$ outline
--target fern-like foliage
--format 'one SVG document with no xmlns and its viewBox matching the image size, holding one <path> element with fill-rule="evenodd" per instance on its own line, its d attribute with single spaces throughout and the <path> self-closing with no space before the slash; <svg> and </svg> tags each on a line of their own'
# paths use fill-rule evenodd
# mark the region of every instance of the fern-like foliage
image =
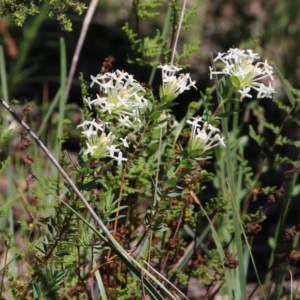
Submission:
<svg viewBox="0 0 300 300">
<path fill-rule="evenodd" d="M 143 20 L 148 19 L 156 25 L 156 19 L 161 13 L 161 8 L 164 1 L 160 0 L 151 1 L 147 0 L 139 1 L 133 1 L 133 13 L 136 18 L 136 25 L 134 31 L 127 22 L 123 28 L 131 44 L 133 55 L 128 58 L 128 62 L 143 66 L 147 65 L 156 66 L 161 63 L 166 63 L 170 61 L 172 48 L 172 44 L 169 46 L 166 38 L 166 32 L 163 36 L 162 31 L 156 28 L 152 36 L 141 37 L 139 25 Z M 174 38 L 179 22 L 181 12 L 181 8 L 175 1 L 171 1 L 170 6 L 170 19 L 164 19 L 165 22 L 170 22 L 173 31 L 169 33 L 172 37 L 172 43 L 174 42 Z M 176 61 L 179 62 L 179 61 L 187 58 L 199 48 L 199 43 L 193 44 L 187 44 L 183 43 L 182 46 L 178 46 L 176 50 Z M 193 24 L 195 15 L 195 8 L 187 8 L 184 15 L 184 18 L 181 30 L 186 30 Z"/>
<path fill-rule="evenodd" d="M 158 10 L 162 5 L 164 1 L 162 0 L 134 0 L 133 3 L 133 7 L 132 7 L 134 14 L 135 14 L 140 18 L 142 19 L 151 18 L 155 17 L 159 15 L 159 11 Z"/>
<path fill-rule="evenodd" d="M 153 59 L 160 55 L 165 56 L 169 53 L 166 47 L 167 46 L 159 30 L 157 30 L 155 36 L 152 38 L 148 37 L 142 38 L 138 38 L 138 34 L 131 30 L 128 23 L 123 26 L 123 29 L 129 39 L 131 44 L 132 50 L 135 53 L 134 58 L 129 58 L 128 63 L 136 63 L 142 66 L 148 65 L 155 66 L 159 64 L 159 62 L 154 60 Z"/>
<path fill-rule="evenodd" d="M 27 2 L 23 1 L 6 0 L 0 2 L 0 14 L 3 16 L 8 15 L 12 15 L 16 25 L 21 26 L 23 25 L 27 17 L 33 15 L 39 14 L 45 5 L 49 16 L 55 16 L 60 23 L 63 29 L 68 31 L 72 31 L 72 25 L 70 21 L 62 11 L 65 11 L 69 9 L 73 9 L 75 11 L 79 14 L 82 14 L 86 8 L 85 4 L 76 0 L 74 1 L 66 0 L 40 1 L 36 0 Z"/>
</svg>

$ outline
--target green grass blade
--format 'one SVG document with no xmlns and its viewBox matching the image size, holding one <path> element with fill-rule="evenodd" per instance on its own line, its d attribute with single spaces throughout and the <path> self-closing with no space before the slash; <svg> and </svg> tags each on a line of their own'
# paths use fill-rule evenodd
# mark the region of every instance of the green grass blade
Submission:
<svg viewBox="0 0 300 300">
<path fill-rule="evenodd" d="M 275 64 L 273 64 L 273 68 L 280 81 L 285 92 L 293 108 L 295 105 L 295 99 L 291 91 L 290 86 L 288 82 L 283 76 Z"/>
<path fill-rule="evenodd" d="M 262 295 L 263 299 L 266 299 L 264 293 L 263 289 L 258 272 L 256 266 L 254 258 L 252 254 L 250 245 L 248 241 L 248 239 L 244 230 L 242 224 L 241 220 L 239 218 L 239 224 L 245 241 L 248 251 L 249 255 L 251 259 L 254 270 L 258 281 L 258 284 L 260 288 Z M 233 202 L 233 207 L 235 211 L 236 214 L 238 214 L 236 205 Z"/>
<path fill-rule="evenodd" d="M 7 81 L 6 70 L 6 66 L 4 56 L 3 46 L 0 46 L 0 67 L 1 85 L 1 89 L 4 100 L 8 102 L 9 97 L 8 92 Z"/>
<path fill-rule="evenodd" d="M 67 71 L 66 48 L 64 38 L 61 38 L 60 41 L 60 87 L 59 92 L 60 90 L 59 105 L 59 118 L 57 132 L 57 136 L 60 140 L 61 139 L 63 134 L 63 123 L 65 115 L 65 102 L 66 104 L 65 97 Z M 57 156 L 58 158 L 61 151 L 61 142 L 57 140 L 56 146 Z"/>
<path fill-rule="evenodd" d="M 52 100 L 50 105 L 45 116 L 43 117 L 42 122 L 37 132 L 37 136 L 40 137 L 42 133 L 45 129 L 49 122 L 50 118 L 52 115 L 54 110 L 57 105 L 57 104 L 60 99 L 60 89 L 55 96 L 53 100 Z"/>
<path fill-rule="evenodd" d="M 98 285 L 100 296 L 101 294 L 101 300 L 106 300 L 108 299 L 106 293 L 104 285 L 102 279 L 101 275 L 99 270 L 98 269 L 95 273 L 96 281 Z M 95 261 L 93 261 L 93 267 L 96 267 L 97 265 Z"/>
</svg>

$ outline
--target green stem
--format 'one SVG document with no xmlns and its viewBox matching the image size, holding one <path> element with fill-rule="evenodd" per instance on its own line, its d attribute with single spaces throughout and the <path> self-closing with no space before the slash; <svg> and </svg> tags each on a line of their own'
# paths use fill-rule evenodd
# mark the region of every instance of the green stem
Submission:
<svg viewBox="0 0 300 300">
<path fill-rule="evenodd" d="M 236 275 L 239 283 L 239 289 L 236 289 L 240 291 L 240 298 L 238 297 L 236 299 L 247 299 L 246 292 L 246 279 L 244 265 L 244 257 L 242 241 L 241 236 L 241 231 L 238 212 L 239 212 L 239 204 L 237 200 L 236 194 L 235 183 L 233 173 L 232 160 L 230 150 L 230 141 L 227 123 L 226 119 L 222 117 L 221 121 L 222 123 L 223 133 L 227 142 L 226 151 L 226 162 L 228 173 L 228 182 L 230 190 L 232 207 L 233 220 L 235 236 L 235 240 L 237 253 L 239 264 Z M 223 102 L 221 95 L 217 92 L 219 104 Z M 220 105 L 220 110 L 221 114 L 225 113 L 224 105 Z"/>
</svg>

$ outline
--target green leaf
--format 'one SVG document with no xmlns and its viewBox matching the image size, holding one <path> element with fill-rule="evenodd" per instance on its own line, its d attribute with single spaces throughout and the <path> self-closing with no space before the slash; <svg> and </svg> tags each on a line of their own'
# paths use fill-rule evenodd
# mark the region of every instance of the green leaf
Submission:
<svg viewBox="0 0 300 300">
<path fill-rule="evenodd" d="M 175 186 L 177 182 L 177 178 L 176 177 L 172 177 L 168 179 L 166 183 L 166 187 L 169 188 L 171 188 Z"/>
<path fill-rule="evenodd" d="M 89 174 L 91 171 L 91 169 L 84 167 L 82 168 L 78 168 L 77 172 L 80 174 L 84 174 L 82 175 Z"/>
<path fill-rule="evenodd" d="M 233 86 L 237 89 L 239 89 L 241 87 L 239 78 L 235 76 L 230 76 L 230 81 Z"/>
<path fill-rule="evenodd" d="M 286 80 L 278 69 L 276 65 L 274 64 L 273 63 L 273 68 L 279 79 L 280 80 L 284 90 L 290 102 L 293 107 L 295 106 L 295 99 L 291 91 L 291 87 L 287 80 Z"/>
<path fill-rule="evenodd" d="M 253 128 L 252 125 L 249 125 L 249 133 L 250 137 L 256 141 L 258 145 L 262 146 L 261 145 L 263 144 L 264 140 L 264 138 L 260 135 L 256 134 L 256 133 Z"/>
<path fill-rule="evenodd" d="M 298 184 L 294 186 L 292 193 L 293 196 L 297 196 L 300 192 L 300 185 Z"/>
<path fill-rule="evenodd" d="M 273 237 L 269 237 L 271 238 L 268 238 L 268 243 L 271 249 L 275 249 L 276 243 L 275 244 L 275 239 Z"/>
</svg>

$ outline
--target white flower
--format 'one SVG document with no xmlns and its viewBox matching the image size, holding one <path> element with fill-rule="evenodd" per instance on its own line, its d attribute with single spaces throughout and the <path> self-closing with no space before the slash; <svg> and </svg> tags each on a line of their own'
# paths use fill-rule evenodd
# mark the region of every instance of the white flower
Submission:
<svg viewBox="0 0 300 300">
<path fill-rule="evenodd" d="M 124 137 L 126 138 L 120 138 L 120 139 L 122 142 L 124 147 L 127 148 L 129 147 L 129 145 L 127 141 L 128 136 Z"/>
<path fill-rule="evenodd" d="M 265 98 L 263 97 L 271 98 L 275 91 L 273 86 L 270 82 L 274 80 L 273 75 L 273 68 L 266 62 L 258 62 L 254 65 L 253 63 L 260 58 L 257 54 L 252 52 L 252 50 L 241 50 L 236 48 L 234 49 L 230 49 L 225 53 L 218 53 L 216 59 L 215 57 L 214 62 L 220 61 L 224 64 L 224 68 L 220 71 L 215 70 L 211 67 L 209 67 L 210 71 L 210 79 L 214 75 L 222 74 L 230 76 L 230 81 L 240 94 L 240 98 L 241 102 L 245 97 L 252 97 L 249 93 L 251 89 L 258 91 L 257 98 Z M 263 79 L 269 79 L 269 85 L 267 86 L 260 82 L 258 82 Z"/>
<path fill-rule="evenodd" d="M 196 88 L 195 83 L 195 81 L 192 81 L 189 74 L 179 74 L 177 77 L 175 74 L 182 69 L 178 68 L 172 65 L 165 65 L 163 66 L 161 65 L 156 68 L 161 68 L 162 70 L 162 85 L 160 88 L 160 99 L 163 101 L 173 101 L 178 95 L 182 93 L 186 90 L 189 90 L 191 86 L 192 87 Z"/>
<path fill-rule="evenodd" d="M 93 158 L 97 159 L 101 159 L 107 157 L 109 157 L 115 159 L 118 163 L 119 166 L 123 161 L 127 161 L 127 159 L 123 157 L 123 155 L 122 151 L 118 148 L 117 149 L 118 146 L 113 144 L 114 140 L 115 140 L 115 136 L 110 133 L 107 136 L 104 132 L 99 136 L 92 136 L 86 137 L 89 139 L 86 143 L 86 149 L 84 153 L 86 155 L 90 154 Z M 125 139 L 120 138 L 123 141 L 124 147 L 126 143 L 128 145 L 125 137 Z M 118 153 L 117 157 L 116 153 Z"/>
<path fill-rule="evenodd" d="M 97 148 L 97 146 L 95 145 L 90 145 L 87 141 L 86 143 L 87 149 L 84 153 L 85 155 L 89 154 L 93 155 L 95 151 Z"/>
<path fill-rule="evenodd" d="M 110 124 L 107 122 L 100 121 L 96 122 L 94 118 L 91 122 L 86 120 L 81 124 L 76 127 L 78 128 L 83 127 L 84 131 L 80 132 L 86 137 L 86 149 L 84 152 L 85 155 L 90 155 L 96 159 L 102 159 L 108 157 L 115 159 L 118 163 L 119 166 L 122 161 L 126 161 L 127 159 L 123 157 L 123 153 L 118 147 L 122 145 L 122 144 L 118 145 L 114 144 L 115 136 L 110 132 L 107 134 L 105 134 L 105 125 Z M 129 147 L 127 140 L 127 136 L 125 139 L 121 138 L 122 143 L 124 147 Z M 118 156 L 114 155 L 118 152 Z"/>
<path fill-rule="evenodd" d="M 97 123 L 94 118 L 92 121 L 88 121 L 86 120 L 81 124 L 76 127 L 78 128 L 82 127 L 85 129 L 81 133 L 87 137 L 89 139 L 91 136 L 96 135 L 97 135 L 97 130 L 100 130 L 102 133 L 104 130 L 104 124 L 102 123 Z"/>
<path fill-rule="evenodd" d="M 191 134 L 190 139 L 188 143 L 188 148 L 192 156 L 197 156 L 219 145 L 225 146 L 224 137 L 220 137 L 220 136 L 217 132 L 221 131 L 218 128 L 214 127 L 210 124 L 207 124 L 207 122 L 203 122 L 201 117 L 196 117 L 186 121 L 191 125 L 192 129 L 191 130 Z M 202 122 L 203 123 L 202 127 L 198 122 Z"/>
<path fill-rule="evenodd" d="M 118 150 L 116 145 L 109 145 L 111 146 L 106 146 L 106 148 L 109 152 L 108 156 L 110 157 L 114 157 L 114 153 L 119 151 L 119 148 Z"/>
<path fill-rule="evenodd" d="M 199 117 L 194 118 L 196 117 L 191 117 L 191 119 L 186 121 L 188 124 L 192 125 L 192 130 L 194 130 L 193 134 L 194 134 L 197 127 L 201 127 L 200 126 L 198 123 L 201 121 L 202 123 L 202 118 L 198 116 Z"/>
<path fill-rule="evenodd" d="M 94 158 L 99 159 L 109 156 L 110 156 L 111 152 L 111 148 L 109 148 L 114 146 L 113 144 L 115 137 L 111 132 L 107 135 L 103 132 L 102 133 L 99 137 L 98 135 L 89 137 L 88 140 L 89 144 L 93 147 L 97 147 L 91 152 L 90 150 L 89 152 Z"/>
<path fill-rule="evenodd" d="M 238 90 L 238 91 L 241 95 L 240 99 L 243 100 L 245 97 L 252 98 L 251 94 L 249 94 L 249 93 L 251 89 L 250 87 L 245 87 L 241 90 Z"/>
<path fill-rule="evenodd" d="M 111 73 L 99 74 L 95 77 L 91 76 L 92 81 L 91 86 L 98 84 L 102 92 L 101 96 L 97 95 L 97 98 L 92 100 L 86 98 L 85 100 L 91 110 L 93 106 L 99 106 L 102 113 L 107 113 L 110 115 L 115 115 L 119 117 L 120 126 L 134 127 L 135 129 L 142 126 L 143 122 L 141 121 L 142 115 L 147 106 L 147 100 L 144 96 L 146 91 L 132 76 L 125 72 L 117 70 L 116 72 Z"/>
<path fill-rule="evenodd" d="M 131 127 L 133 127 L 132 122 L 130 120 L 129 116 L 120 115 L 118 121 L 119 122 L 118 126 L 123 126 L 123 125 L 130 128 Z"/>
<path fill-rule="evenodd" d="M 112 157 L 116 160 L 117 160 L 119 166 L 120 165 L 122 164 L 122 161 L 127 161 L 127 159 L 122 157 L 124 156 L 123 155 L 121 151 L 119 151 L 118 154 L 118 156 L 116 156 Z"/>
</svg>

